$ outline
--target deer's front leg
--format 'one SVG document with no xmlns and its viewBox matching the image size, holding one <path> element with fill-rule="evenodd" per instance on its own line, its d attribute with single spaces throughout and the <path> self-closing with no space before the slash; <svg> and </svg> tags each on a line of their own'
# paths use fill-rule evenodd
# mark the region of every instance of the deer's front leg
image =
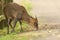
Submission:
<svg viewBox="0 0 60 40">
<path fill-rule="evenodd" d="M 12 31 L 10 32 L 12 32 L 16 31 L 13 29 L 16 27 L 17 19 L 12 20 L 14 21 L 13 24 Z"/>
<path fill-rule="evenodd" d="M 9 25 L 10 19 L 7 19 L 7 23 L 8 25 L 7 30 L 7 34 L 9 34 L 9 27 L 10 23 Z"/>
<path fill-rule="evenodd" d="M 21 27 L 20 28 L 20 32 L 22 32 L 23 31 L 22 26 L 22 21 L 20 20 L 19 22 Z"/>
</svg>

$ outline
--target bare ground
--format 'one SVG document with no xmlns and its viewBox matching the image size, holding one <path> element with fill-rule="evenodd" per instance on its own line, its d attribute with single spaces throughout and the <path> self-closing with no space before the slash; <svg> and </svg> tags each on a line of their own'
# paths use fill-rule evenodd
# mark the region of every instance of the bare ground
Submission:
<svg viewBox="0 0 60 40">
<path fill-rule="evenodd" d="M 35 40 L 60 40 L 60 29 L 54 29 L 50 30 L 45 30 L 42 32 L 47 34 L 42 34 L 46 36 L 42 36 L 41 38 L 41 36 L 36 38 Z"/>
<path fill-rule="evenodd" d="M 47 25 L 42 26 L 42 28 L 39 29 L 38 31 L 31 31 L 31 32 L 26 32 L 26 33 L 19 34 L 19 36 L 24 36 L 24 35 L 30 37 L 30 39 L 29 40 L 60 40 L 60 26 L 59 25 L 49 25 L 49 27 L 46 27 Z M 45 27 L 46 27 L 46 28 Z"/>
</svg>

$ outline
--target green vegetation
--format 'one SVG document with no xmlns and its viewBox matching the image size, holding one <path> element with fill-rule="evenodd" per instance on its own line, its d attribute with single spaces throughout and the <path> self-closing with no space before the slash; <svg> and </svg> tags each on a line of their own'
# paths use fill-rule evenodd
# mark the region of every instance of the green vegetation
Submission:
<svg viewBox="0 0 60 40">
<path fill-rule="evenodd" d="M 21 34 L 11 33 L 11 34 L 3 36 L 0 37 L 0 40 L 29 40 L 34 38 L 37 37 L 33 35 L 33 37 L 30 33 L 30 35 L 24 35 L 23 33 Z"/>
<path fill-rule="evenodd" d="M 30 3 L 30 2 L 26 0 L 23 0 L 21 1 L 23 5 L 26 9 L 30 16 L 31 15 L 33 14 L 30 13 L 32 8 L 32 3 Z"/>
<path fill-rule="evenodd" d="M 19 36 L 18 33 L 20 34 L 21 33 L 20 30 L 20 26 L 18 22 L 15 29 L 15 32 L 11 33 L 11 29 L 12 30 L 10 27 L 10 34 L 7 35 L 7 27 L 3 27 L 5 28 L 2 30 L 0 30 L 0 40 L 28 40 L 28 37 L 24 36 Z M 29 31 L 29 27 L 30 28 L 26 23 L 23 23 L 22 27 L 23 25 L 23 29 L 22 33 L 25 32 Z M 28 30 L 27 31 L 27 29 L 28 29 Z"/>
<path fill-rule="evenodd" d="M 25 0 L 22 0 L 22 1 L 23 6 L 28 10 L 26 11 L 30 12 L 32 8 L 32 4 L 29 2 Z"/>
<path fill-rule="evenodd" d="M 29 39 L 25 36 L 21 36 L 17 35 L 14 33 L 4 36 L 2 36 L 1 35 L 0 40 L 27 40 Z"/>
<path fill-rule="evenodd" d="M 30 31 L 29 29 L 32 27 L 28 26 L 28 24 L 24 23 L 23 23 L 22 27 L 23 25 L 23 30 L 21 34 L 20 29 L 20 27 L 19 22 L 18 22 L 15 29 L 15 32 L 11 33 L 11 27 L 10 30 L 10 34 L 6 34 L 7 32 L 7 28 L 5 28 L 2 30 L 0 30 L 0 36 L 1 34 L 0 39 L 1 40 L 28 40 L 34 36 L 31 35 L 24 35 L 23 33 Z M 28 36 L 29 36 L 29 37 L 28 38 Z"/>
<path fill-rule="evenodd" d="M 25 35 L 24 36 L 21 36 L 19 35 L 21 32 L 20 32 L 20 25 L 18 21 L 15 28 L 15 32 L 14 33 L 11 33 L 11 31 L 12 29 L 11 29 L 11 26 L 9 30 L 10 31 L 10 34 L 7 35 L 7 26 L 5 27 L 4 23 L 2 24 L 4 27 L 3 29 L 0 29 L 0 40 L 28 40 L 33 37 L 32 36 L 29 37 Z M 32 6 L 31 3 L 27 2 L 26 0 L 22 0 L 22 2 L 27 11 L 28 11 L 29 14 L 32 8 Z M 22 32 L 27 32 L 33 30 L 31 29 L 31 26 L 28 25 L 29 25 L 23 22 L 22 24 L 23 30 Z M 0 16 L 0 22 L 1 20 L 5 19 L 3 15 Z M 4 0 L 5 1 L 5 4 L 9 3 L 10 2 L 10 0 Z M 2 10 L 0 10 L 0 14 L 2 14 Z M 0 27 L 3 27 L 0 25 Z M 2 6 L 0 8 L 1 9 Z M 12 2 L 12 0 L 11 1 Z M 18 34 L 19 33 L 19 34 Z"/>
</svg>

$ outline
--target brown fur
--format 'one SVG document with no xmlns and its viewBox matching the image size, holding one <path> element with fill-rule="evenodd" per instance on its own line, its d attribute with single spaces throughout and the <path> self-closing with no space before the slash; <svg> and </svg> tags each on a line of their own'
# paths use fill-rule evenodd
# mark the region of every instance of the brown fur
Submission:
<svg viewBox="0 0 60 40">
<path fill-rule="evenodd" d="M 35 29 L 38 29 L 38 22 L 37 18 L 32 18 L 34 17 L 29 16 L 25 8 L 24 7 L 19 5 L 15 3 L 11 3 L 7 4 L 4 8 L 4 13 L 6 20 L 7 18 L 8 25 L 12 26 L 11 25 L 11 22 L 13 19 L 14 23 L 13 31 L 17 21 L 19 21 L 21 25 L 21 31 L 22 29 L 22 21 L 24 21 L 29 24 L 37 28 Z M 9 30 L 9 28 L 7 29 Z M 8 32 L 9 32 L 10 31 L 8 31 Z"/>
</svg>

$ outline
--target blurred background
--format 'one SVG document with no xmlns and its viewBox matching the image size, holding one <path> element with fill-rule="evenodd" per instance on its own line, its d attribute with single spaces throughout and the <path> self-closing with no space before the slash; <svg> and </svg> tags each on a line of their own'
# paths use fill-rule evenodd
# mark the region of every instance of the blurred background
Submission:
<svg viewBox="0 0 60 40">
<path fill-rule="evenodd" d="M 0 37 L 0 40 L 35 40 L 36 37 L 39 37 L 39 39 L 38 40 L 41 40 L 40 37 L 47 37 L 48 38 L 47 36 L 49 36 L 49 35 L 53 35 L 53 37 L 52 38 L 54 37 L 57 38 L 57 37 L 54 36 L 58 36 L 60 38 L 60 36 L 58 36 L 58 33 L 60 35 L 60 32 L 59 32 L 60 30 L 55 30 L 55 29 L 60 29 L 60 0 L 0 0 L 0 35 L 4 35 L 4 36 L 2 36 Z M 7 24 L 6 24 L 6 21 L 3 13 L 3 9 L 5 5 L 11 2 L 13 2 L 16 3 L 25 7 L 29 15 L 33 17 L 35 17 L 36 16 L 38 18 L 38 23 L 39 23 L 39 31 L 37 32 L 37 31 L 33 31 L 33 29 L 31 29 L 32 27 L 29 26 L 28 24 L 25 23 L 23 23 L 23 33 L 20 34 L 19 32 L 20 32 L 20 27 L 19 27 L 20 26 L 18 22 L 17 25 L 16 25 L 17 27 L 15 29 L 16 32 L 13 33 L 12 34 L 6 35 L 7 32 L 6 32 L 7 30 L 6 30 Z M 11 31 L 11 28 L 10 28 L 10 31 Z M 53 29 L 53 30 L 50 30 L 50 29 Z M 27 33 L 24 33 L 24 32 L 27 32 Z M 50 40 L 52 39 L 49 37 L 50 38 Z M 1 30 L 1 29 L 3 29 Z M 22 35 L 20 36 L 20 35 Z M 32 39 L 32 38 L 34 38 Z M 42 29 L 42 30 L 41 30 Z M 32 31 L 32 32 L 31 32 Z M 26 34 L 26 35 L 25 35 Z M 6 35 L 6 36 L 5 35 Z M 4 38 L 4 39 L 3 39 Z M 43 39 L 43 38 L 42 38 Z M 36 40 L 37 40 L 37 39 Z M 48 40 L 49 40 L 49 39 Z"/>
</svg>

